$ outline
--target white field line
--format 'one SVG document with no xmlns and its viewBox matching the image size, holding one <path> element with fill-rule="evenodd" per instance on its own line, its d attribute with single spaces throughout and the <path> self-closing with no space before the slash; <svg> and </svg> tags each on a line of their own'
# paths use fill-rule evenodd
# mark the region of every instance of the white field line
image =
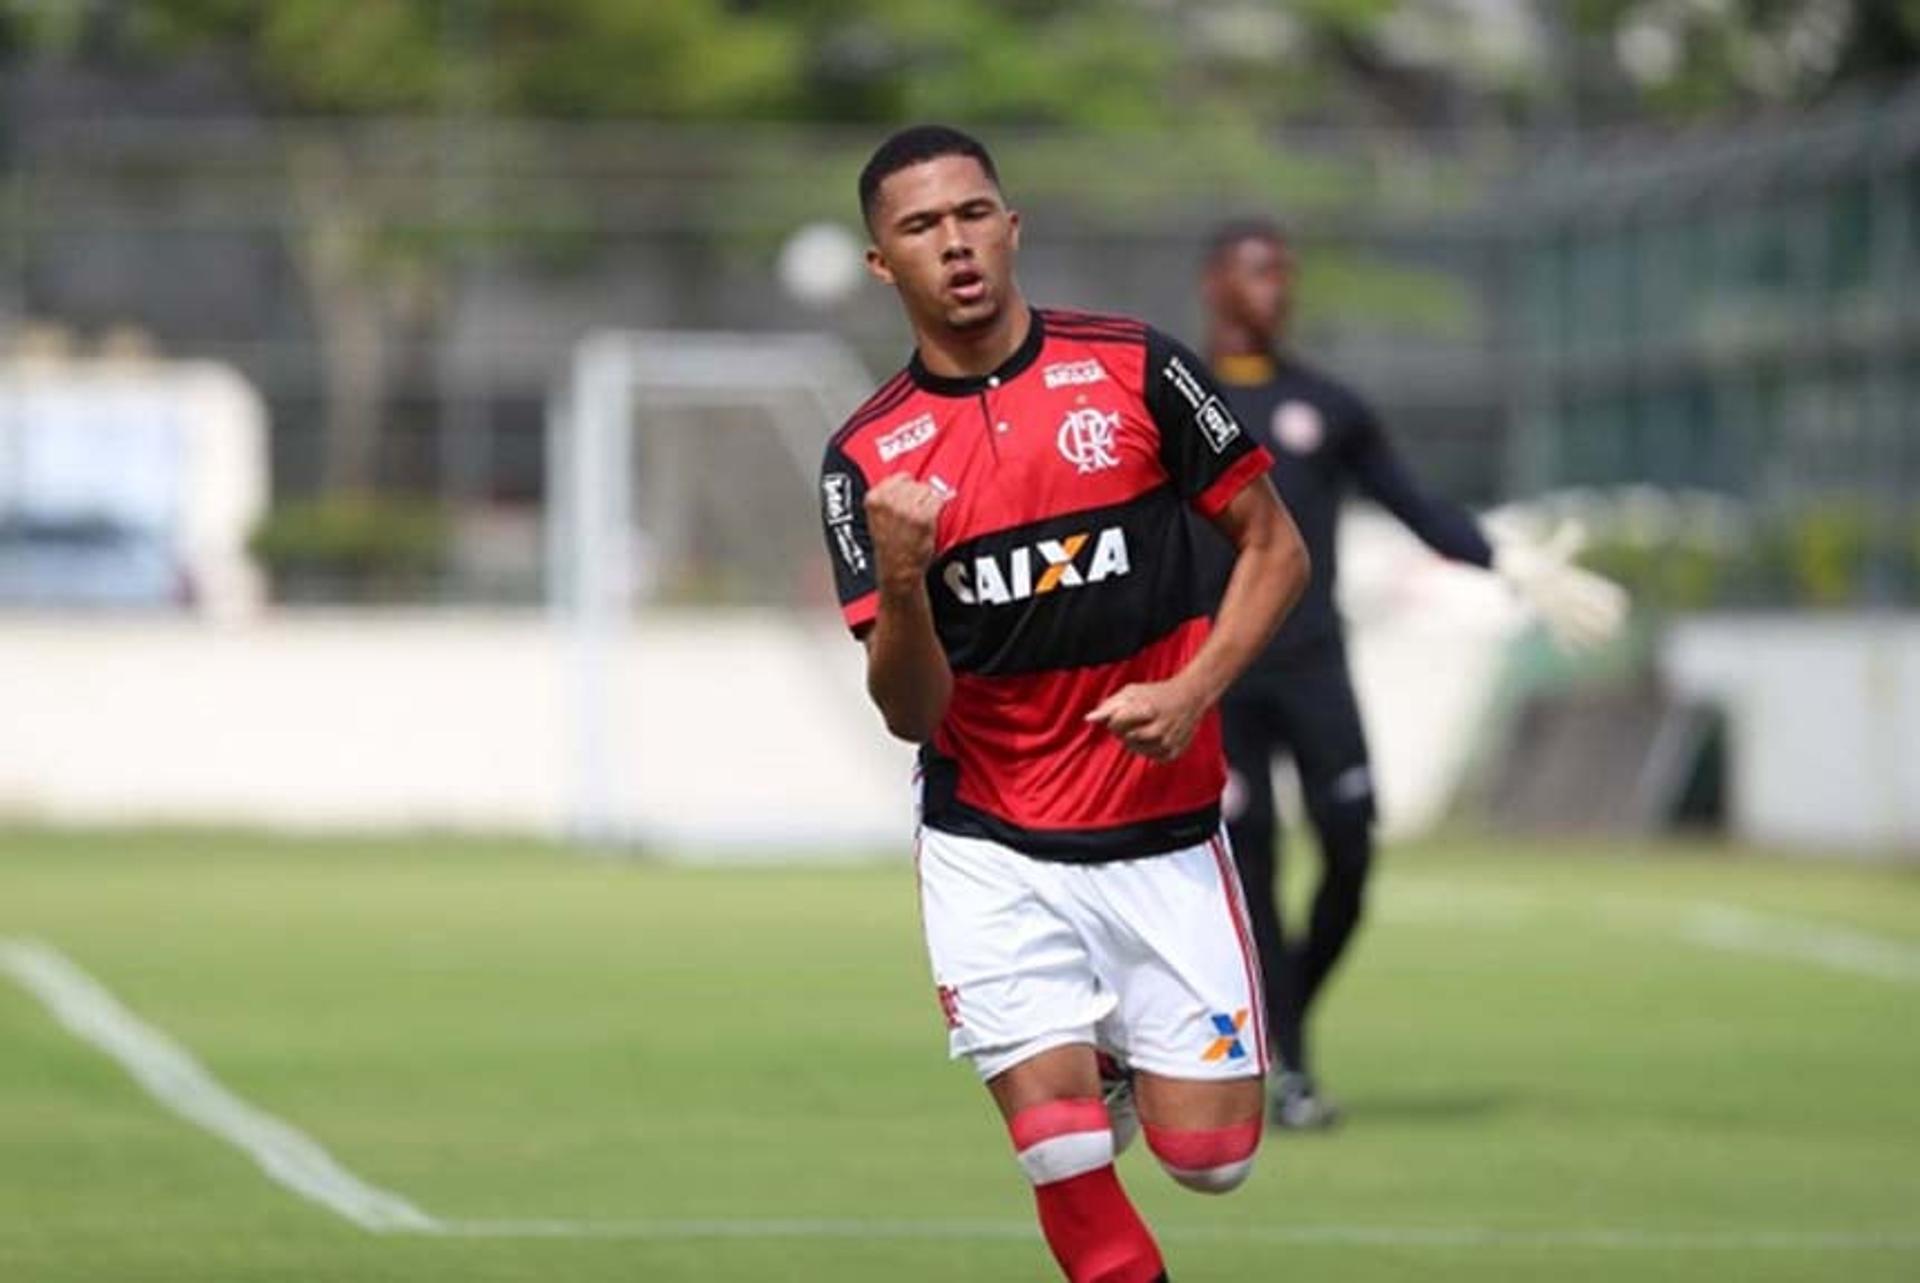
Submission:
<svg viewBox="0 0 1920 1283">
<path fill-rule="evenodd" d="M 514 1239 L 960 1241 L 1033 1240 L 1037 1229 L 1027 1221 L 803 1219 L 513 1220 L 441 1220 L 400 1196 L 366 1184 L 344 1168 L 310 1137 L 240 1099 L 210 1075 L 191 1054 L 139 1018 L 65 957 L 45 944 L 0 937 L 0 968 L 41 1001 L 66 1029 L 120 1063 L 155 1099 L 182 1117 L 247 1153 L 272 1180 L 367 1231 L 450 1237 Z M 1155 1229 L 1166 1240 L 1373 1247 L 1604 1249 L 1636 1251 L 1765 1251 L 1831 1253 L 1920 1250 L 1920 1231 L 1663 1231 L 1632 1229 L 1522 1229 L 1356 1225 L 1175 1227 Z"/>
<path fill-rule="evenodd" d="M 1637 1251 L 1775 1251 L 1816 1253 L 1920 1250 L 1920 1231 L 1666 1231 L 1623 1229 L 1518 1229 L 1365 1225 L 1176 1227 L 1154 1226 L 1155 1236 L 1170 1242 L 1259 1243 L 1372 1247 L 1605 1249 Z M 719 1239 L 970 1240 L 1031 1240 L 1038 1236 L 1034 1224 L 1014 1221 L 724 1220 L 662 1220 L 627 1221 L 513 1220 L 443 1222 L 438 1233 L 457 1237 L 668 1240 Z"/>
<path fill-rule="evenodd" d="M 1725 951 L 1773 956 L 1811 963 L 1829 969 L 1904 983 L 1920 983 L 1920 947 L 1865 932 L 1752 911 L 1727 904 L 1709 903 L 1696 906 L 1685 918 L 1681 933 L 1693 942 Z"/>
<path fill-rule="evenodd" d="M 0 938 L 0 967 L 40 1000 L 66 1030 L 115 1059 L 145 1090 L 168 1109 L 249 1155 L 271 1180 L 367 1230 L 431 1232 L 439 1228 L 436 1220 L 402 1197 L 360 1181 L 303 1132 L 241 1100 L 213 1077 L 191 1054 L 126 1008 L 109 992 L 56 950 L 36 942 Z"/>
</svg>

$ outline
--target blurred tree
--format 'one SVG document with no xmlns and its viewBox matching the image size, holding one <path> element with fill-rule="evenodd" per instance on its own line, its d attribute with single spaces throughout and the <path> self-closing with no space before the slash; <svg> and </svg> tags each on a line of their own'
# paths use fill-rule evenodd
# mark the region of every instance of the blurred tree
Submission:
<svg viewBox="0 0 1920 1283">
<path fill-rule="evenodd" d="M 1908 74 L 1920 66 L 1920 0 L 601 0 L 141 0 L 0 0 L 0 66 L 31 58 L 137 70 L 189 53 L 238 67 L 264 109 L 292 115 L 437 115 L 454 127 L 491 114 L 709 122 L 814 121 L 885 124 L 921 117 L 1109 132 L 1158 131 L 1176 160 L 1209 151 L 1245 168 L 1274 153 L 1264 130 L 1286 122 L 1435 129 L 1476 124 L 1678 117 L 1753 104 L 1807 102 L 1857 79 Z M 438 185 L 444 206 L 475 206 L 451 155 L 462 133 L 449 128 L 447 143 L 406 192 L 354 161 L 337 138 L 312 133 L 288 160 L 302 241 L 292 249 L 307 278 L 327 370 L 327 475 L 335 488 L 370 484 L 395 337 L 429 327 L 446 294 L 446 264 L 477 233 L 440 209 L 423 218 L 417 188 Z"/>
<path fill-rule="evenodd" d="M 1542 22 L 1558 30 L 1559 74 L 1552 79 L 1575 119 L 1615 120 L 1650 116 L 1687 117 L 1769 105 L 1806 105 L 1842 88 L 1890 81 L 1920 71 L 1920 4 L 1912 0 L 1571 0 L 1538 0 Z"/>
</svg>

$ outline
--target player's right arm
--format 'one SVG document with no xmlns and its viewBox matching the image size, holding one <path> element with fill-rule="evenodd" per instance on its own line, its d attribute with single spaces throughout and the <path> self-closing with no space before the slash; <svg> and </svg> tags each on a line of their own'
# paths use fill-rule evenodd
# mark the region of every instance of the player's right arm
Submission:
<svg viewBox="0 0 1920 1283">
<path fill-rule="evenodd" d="M 929 741 L 942 718 L 952 689 L 952 675 L 934 625 L 925 579 L 934 555 L 937 515 L 943 499 L 936 491 L 903 475 L 890 476 L 869 487 L 865 472 L 836 441 L 827 450 L 821 476 L 822 521 L 837 594 L 846 623 L 867 649 L 869 693 L 893 735 L 915 743 Z"/>
<path fill-rule="evenodd" d="M 836 441 L 827 450 L 821 476 L 822 521 L 838 597 L 846 623 L 867 649 L 869 693 L 895 736 L 917 743 L 929 740 L 942 719 L 952 687 L 952 675 L 934 625 L 925 579 L 934 555 L 937 518 L 943 498 L 931 488 L 903 475 L 890 476 L 869 487 L 865 472 Z"/>
<path fill-rule="evenodd" d="M 931 487 L 900 474 L 883 479 L 865 495 L 864 510 L 875 553 L 877 602 L 871 628 L 865 634 L 868 692 L 896 737 L 918 744 L 930 740 L 943 717 L 953 686 L 952 672 L 936 632 L 925 578 L 934 556 L 937 517 L 945 498 Z"/>
</svg>

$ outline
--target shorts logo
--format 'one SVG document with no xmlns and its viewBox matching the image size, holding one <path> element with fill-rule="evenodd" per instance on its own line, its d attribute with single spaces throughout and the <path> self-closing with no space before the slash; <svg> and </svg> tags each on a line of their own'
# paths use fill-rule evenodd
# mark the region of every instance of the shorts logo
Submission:
<svg viewBox="0 0 1920 1283">
<path fill-rule="evenodd" d="M 936 994 L 947 1028 L 951 1030 L 961 1028 L 962 1022 L 958 1008 L 958 987 L 942 984 L 937 986 Z"/>
<path fill-rule="evenodd" d="M 1042 374 L 1044 386 L 1049 389 L 1098 383 L 1106 378 L 1106 373 L 1099 360 L 1088 359 L 1079 361 L 1054 364 L 1044 367 Z"/>
<path fill-rule="evenodd" d="M 1065 588 L 1076 588 L 1130 573 L 1130 558 L 1124 529 L 1108 526 L 1094 535 L 1082 532 L 1013 549 L 1004 559 L 984 553 L 969 560 L 952 560 L 941 575 L 950 592 L 964 605 L 1000 605 L 1044 595 Z M 1091 543 L 1092 551 L 1083 570 L 1077 560 Z"/>
<path fill-rule="evenodd" d="M 849 525 L 854 516 L 852 479 L 847 473 L 832 472 L 824 475 L 822 481 L 823 517 L 829 527 Z"/>
<path fill-rule="evenodd" d="M 1202 1060 L 1211 1063 L 1244 1059 L 1248 1054 L 1241 1037 L 1246 1025 L 1249 1013 L 1247 1009 L 1240 1009 L 1231 1016 L 1218 1012 L 1212 1013 L 1210 1017 L 1216 1036 L 1203 1053 Z"/>
<path fill-rule="evenodd" d="M 881 462 L 890 462 L 927 444 L 937 435 L 937 426 L 930 414 L 924 414 L 877 438 L 876 446 Z"/>
<path fill-rule="evenodd" d="M 1114 452 L 1114 440 L 1121 418 L 1117 413 L 1105 414 L 1091 407 L 1082 407 L 1069 412 L 1062 423 L 1057 435 L 1057 445 L 1062 457 L 1075 465 L 1078 474 L 1084 475 L 1118 466 L 1121 460 Z"/>
</svg>

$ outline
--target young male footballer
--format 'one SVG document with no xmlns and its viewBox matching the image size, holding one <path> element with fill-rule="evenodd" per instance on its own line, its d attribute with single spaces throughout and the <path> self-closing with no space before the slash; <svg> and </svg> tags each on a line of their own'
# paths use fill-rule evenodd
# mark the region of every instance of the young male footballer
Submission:
<svg viewBox="0 0 1920 1283">
<path fill-rule="evenodd" d="M 919 890 L 933 975 L 954 1056 L 969 1059 L 1002 1113 L 1051 1250 L 1072 1283 L 1148 1283 L 1168 1277 L 1161 1253 L 1113 1168 L 1135 1114 L 1148 1146 L 1176 1181 L 1200 1192 L 1225 1193 L 1246 1179 L 1259 1143 L 1268 1039 L 1259 974 L 1239 879 L 1219 825 L 1225 771 L 1215 704 L 1270 636 L 1309 579 L 1303 543 L 1268 479 L 1269 456 L 1234 420 L 1198 357 L 1152 328 L 1127 318 L 1031 308 L 1013 276 L 1021 229 L 984 147 L 954 129 L 918 125 L 885 140 L 859 176 L 871 274 L 897 291 L 916 345 L 910 361 L 849 418 L 827 448 L 821 481 L 824 528 L 846 622 L 866 645 L 868 690 L 893 734 L 920 745 Z M 1211 521 L 1236 552 L 1211 625 L 1188 509 Z"/>
</svg>

